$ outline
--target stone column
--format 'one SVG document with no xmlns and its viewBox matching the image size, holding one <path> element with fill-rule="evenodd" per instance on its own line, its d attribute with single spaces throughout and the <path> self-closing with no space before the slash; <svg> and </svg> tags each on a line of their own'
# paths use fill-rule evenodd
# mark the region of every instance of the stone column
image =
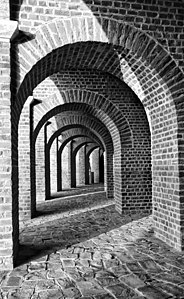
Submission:
<svg viewBox="0 0 184 299">
<path fill-rule="evenodd" d="M 0 270 L 8 269 L 12 269 L 18 250 L 18 237 L 19 233 L 18 210 L 18 204 L 17 200 L 12 203 L 12 179 L 17 181 L 17 172 L 13 169 L 11 157 L 12 144 L 11 127 L 11 90 L 10 86 L 11 64 L 10 57 L 11 39 L 17 28 L 17 21 L 1 20 L 0 23 L 0 104 L 1 102 L 0 109 Z"/>
</svg>

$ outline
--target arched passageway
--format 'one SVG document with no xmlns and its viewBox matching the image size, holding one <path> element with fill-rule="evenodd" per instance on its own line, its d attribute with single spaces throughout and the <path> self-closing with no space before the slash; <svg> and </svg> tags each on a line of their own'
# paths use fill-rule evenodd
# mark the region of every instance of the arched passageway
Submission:
<svg viewBox="0 0 184 299">
<path fill-rule="evenodd" d="M 109 146 L 108 141 L 103 141 L 102 132 L 104 126 L 112 140 L 111 146 L 114 150 L 111 154 L 111 159 L 106 158 L 106 167 L 110 167 L 111 178 L 114 182 L 116 209 L 121 213 L 146 206 L 150 208 L 152 193 L 153 211 L 155 222 L 156 235 L 162 238 L 174 247 L 181 250 L 183 248 L 182 225 L 183 214 L 181 209 L 182 199 L 182 178 L 179 174 L 183 171 L 181 166 L 182 152 L 182 125 L 183 116 L 180 108 L 181 91 L 182 73 L 173 59 L 163 47 L 146 33 L 131 25 L 110 19 L 90 17 L 54 19 L 46 24 L 37 27 L 34 38 L 27 39 L 24 43 L 17 45 L 12 52 L 12 63 L 15 67 L 12 78 L 12 98 L 11 113 L 12 121 L 12 172 L 13 224 L 13 231 L 14 257 L 15 259 L 18 246 L 18 150 L 18 125 L 22 109 L 26 100 L 33 92 L 36 87 L 47 78 L 55 82 L 55 86 L 59 89 L 60 83 L 57 77 L 69 71 L 82 71 L 88 69 L 98 80 L 106 74 L 106 81 L 104 95 L 93 87 L 79 89 L 75 87 L 58 90 L 64 100 L 61 106 L 68 107 L 66 103 L 75 105 L 73 111 L 70 107 L 74 121 L 69 125 L 84 125 L 85 117 L 82 118 L 78 110 L 88 113 L 88 119 L 95 117 L 101 123 L 99 132 L 94 123 L 93 133 L 98 131 L 98 137 L 105 147 Z M 109 83 L 114 78 L 126 91 L 124 96 L 120 97 Z M 60 125 L 61 117 L 56 110 L 53 115 L 43 119 L 42 126 L 53 116 L 56 120 L 56 132 Z M 150 191 L 151 181 L 151 172 L 150 133 L 146 113 L 148 116 L 152 134 L 152 192 Z M 31 178 L 34 178 L 34 154 L 31 143 Z M 35 191 L 35 186 L 31 185 L 32 198 Z M 145 196 L 141 201 L 139 197 L 141 191 Z M 79 102 L 84 106 L 86 110 L 82 110 Z M 18 49 L 18 57 L 13 53 Z M 110 175 L 106 173 L 106 177 L 110 179 Z M 131 192 L 137 188 L 138 192 Z M 28 54 L 29 60 L 25 61 Z M 62 34 L 60 28 L 64 29 Z M 86 127 L 90 126 L 86 122 Z M 79 57 L 76 53 L 80 53 Z M 17 78 L 16 82 L 13 78 Z M 130 91 L 130 87 L 134 92 Z"/>
</svg>

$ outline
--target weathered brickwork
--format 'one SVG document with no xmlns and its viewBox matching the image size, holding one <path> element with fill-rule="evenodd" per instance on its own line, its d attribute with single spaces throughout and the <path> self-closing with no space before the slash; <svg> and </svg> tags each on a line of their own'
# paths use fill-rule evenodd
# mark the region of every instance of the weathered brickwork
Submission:
<svg viewBox="0 0 184 299">
<path fill-rule="evenodd" d="M 32 73 L 36 71 L 43 80 L 48 75 L 65 68 L 88 68 L 93 69 L 97 68 L 104 72 L 108 72 L 119 78 L 129 85 L 137 95 L 144 105 L 151 121 L 152 129 L 153 177 L 155 178 L 153 185 L 154 212 L 156 223 L 157 233 L 163 232 L 164 240 L 168 242 L 173 246 L 180 249 L 181 241 L 181 229 L 180 225 L 173 226 L 175 235 L 168 233 L 170 230 L 168 223 L 162 224 L 162 218 L 167 216 L 169 219 L 174 216 L 169 211 L 170 200 L 167 194 L 167 199 L 163 205 L 159 205 L 161 198 L 165 197 L 164 192 L 165 181 L 158 184 L 156 178 L 163 175 L 162 168 L 170 160 L 173 165 L 178 165 L 178 157 L 172 154 L 179 149 L 173 144 L 177 144 L 178 137 L 177 132 L 173 130 L 173 126 L 177 128 L 177 119 L 175 109 L 177 103 L 179 103 L 182 96 L 182 89 L 183 75 L 177 65 L 167 51 L 156 42 L 150 36 L 145 34 L 134 26 L 118 22 L 101 19 L 101 24 L 97 23 L 95 18 L 83 18 L 64 19 L 49 23 L 49 26 L 39 28 L 37 32 L 35 41 L 19 46 L 22 68 L 20 79 L 24 78 L 25 74 L 37 60 L 48 54 L 47 59 L 52 62 L 53 67 L 50 73 L 45 67 L 42 72 L 39 68 L 40 62 L 30 71 L 30 76 L 35 77 Z M 19 103 L 26 97 L 37 84 L 36 79 L 31 82 L 27 76 L 19 91 Z M 25 64 L 23 57 L 27 53 L 31 54 L 31 48 L 37 55 L 31 58 L 29 65 Z M 172 196 L 173 209 L 174 207 L 174 202 L 181 200 L 175 192 Z M 59 35 L 58 28 L 63 26 L 66 30 L 66 35 Z M 168 174 L 167 184 L 168 192 L 172 192 L 173 188 L 169 184 L 170 178 Z M 53 38 L 49 41 L 46 37 L 46 27 Z M 161 145 L 159 155 L 157 155 L 157 141 Z M 108 42 L 117 46 L 115 52 L 111 45 L 104 44 Z M 73 46 L 59 48 L 68 43 L 73 43 Z M 164 150 L 169 147 L 169 152 L 165 158 Z M 82 53 L 82 59 L 78 59 L 78 56 L 74 53 Z M 176 212 L 174 217 L 181 219 L 181 215 Z M 68 29 L 70 28 L 76 34 L 70 35 Z M 175 166 L 177 178 L 180 169 Z M 59 39 L 53 33 L 55 29 L 58 33 Z M 166 134 L 167 140 L 163 138 L 162 130 Z M 42 49 L 38 49 L 37 42 L 42 45 Z M 124 186 L 131 190 L 132 184 Z M 122 204 L 117 208 L 122 211 L 123 205 Z M 167 120 L 172 119 L 172 124 L 168 124 Z M 179 186 L 174 183 L 175 189 L 178 190 Z M 95 43 L 82 43 L 90 40 Z M 163 115 L 167 115 L 167 119 L 163 120 Z M 161 158 L 162 164 L 156 162 Z M 159 125 L 161 129 L 160 133 L 157 128 Z M 169 173 L 168 165 L 165 172 Z M 158 204 L 159 206 L 159 213 L 156 209 Z M 81 29 L 86 27 L 86 32 Z M 174 175 L 171 179 L 175 182 Z M 97 44 L 100 40 L 103 44 Z M 23 88 L 25 83 L 27 89 Z M 43 29 L 40 35 L 40 28 Z M 68 41 L 67 33 L 70 38 Z M 58 63 L 64 60 L 64 63 Z M 82 23 L 86 25 L 82 27 Z M 47 39 L 48 43 L 44 43 Z"/>
<path fill-rule="evenodd" d="M 117 210 L 121 213 L 130 212 L 134 209 L 150 209 L 152 193 L 153 212 L 155 223 L 155 234 L 172 246 L 179 250 L 184 250 L 183 223 L 184 218 L 183 207 L 184 186 L 183 181 L 183 159 L 184 155 L 183 140 L 183 125 L 184 121 L 183 104 L 184 62 L 184 16 L 183 0 L 154 0 L 150 1 L 144 0 L 78 0 L 74 1 L 34 0 L 11 1 L 1 0 L 0 5 L 0 45 L 0 74 L 1 122 L 0 139 L 1 179 L 0 231 L 1 235 L 0 264 L 2 269 L 12 267 L 18 250 L 19 220 L 19 207 L 20 209 L 20 218 L 33 216 L 36 211 L 36 197 L 46 195 L 51 191 L 56 190 L 58 183 L 56 163 L 56 141 L 58 136 L 74 129 L 87 130 L 89 134 L 94 134 L 104 151 L 105 188 L 108 197 L 114 196 Z M 35 107 L 33 128 L 35 128 L 33 143 L 28 138 L 29 126 L 28 117 L 29 111 L 25 109 L 28 97 L 33 95 L 44 102 Z M 47 128 L 49 144 L 45 142 L 45 124 L 49 120 L 53 124 Z M 72 156 L 72 148 L 65 146 L 69 166 Z M 72 183 L 72 162 L 68 174 Z M 17 22 L 9 21 L 9 19 L 18 21 L 20 31 L 16 30 Z M 151 151 L 148 121 L 150 125 L 151 135 Z M 87 147 L 87 157 L 91 150 Z M 150 170 L 152 158 L 152 173 Z M 31 197 L 31 206 L 28 198 Z M 44 177 L 46 172 L 46 182 Z"/>
<path fill-rule="evenodd" d="M 140 29 L 148 34 L 158 41 L 163 46 L 164 46 L 174 59 L 178 61 L 180 66 L 184 68 L 184 52 L 183 54 L 184 38 L 183 30 L 184 22 L 184 11 L 183 2 L 178 0 L 173 1 L 171 0 L 164 1 L 158 0 L 149 1 L 145 0 L 140 1 L 134 0 L 127 2 L 126 0 L 118 1 L 120 0 L 102 1 L 84 0 L 72 2 L 73 1 L 52 1 L 48 0 L 42 1 L 36 0 L 28 1 L 24 0 L 21 5 L 12 4 L 12 11 L 11 9 L 12 18 L 19 21 L 21 30 L 34 32 L 39 25 L 42 25 L 56 18 L 63 18 L 76 16 L 78 17 L 94 15 L 100 23 L 102 17 L 107 19 L 109 18 L 130 24 Z"/>
</svg>

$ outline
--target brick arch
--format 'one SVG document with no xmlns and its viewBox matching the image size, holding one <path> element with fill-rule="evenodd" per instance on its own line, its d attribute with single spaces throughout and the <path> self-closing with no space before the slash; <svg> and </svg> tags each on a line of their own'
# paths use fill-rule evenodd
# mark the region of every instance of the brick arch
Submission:
<svg viewBox="0 0 184 299">
<path fill-rule="evenodd" d="M 108 101 L 104 103 L 104 97 L 90 97 L 95 93 L 87 93 L 86 91 L 82 92 L 82 97 L 78 99 L 84 100 L 85 99 L 84 95 L 87 95 L 88 100 L 90 105 L 79 102 L 80 103 L 73 102 L 74 95 L 72 90 L 71 100 L 70 103 L 58 106 L 51 110 L 46 114 L 42 118 L 35 129 L 34 136 L 35 141 L 38 134 L 43 124 L 56 114 L 67 112 L 68 109 L 72 109 L 73 113 L 76 111 L 81 111 L 84 113 L 89 113 L 100 119 L 109 129 L 110 134 L 113 141 L 114 151 L 114 160 L 115 165 L 118 165 L 117 170 L 114 171 L 114 178 L 116 179 L 116 183 L 114 196 L 116 202 L 122 201 L 122 194 L 120 190 L 122 189 L 122 183 L 126 184 L 126 181 L 123 182 L 118 167 L 122 168 L 121 173 L 125 173 L 127 165 L 123 165 L 124 155 L 130 155 L 131 159 L 134 155 L 133 163 L 136 164 L 136 160 L 141 156 L 134 153 L 134 147 L 132 147 L 132 138 L 130 141 L 131 132 L 127 131 L 127 124 L 124 123 L 124 119 L 121 118 L 122 114 L 116 109 L 111 109 L 115 106 Z M 108 115 L 103 112 L 103 110 L 97 110 L 96 107 L 101 108 L 103 107 L 103 104 L 106 104 L 107 112 L 109 107 L 109 109 L 115 119 L 115 125 Z M 63 127 L 67 122 L 68 114 L 64 119 L 64 115 L 62 114 L 62 118 L 64 122 L 62 125 Z M 128 151 L 121 154 L 121 150 L 122 146 L 127 147 Z M 48 188 L 47 196 L 49 197 L 50 191 L 49 183 L 47 184 Z M 134 184 L 134 188 L 138 188 L 138 185 Z M 141 205 L 142 197 L 138 201 Z M 102 132 L 99 126 L 98 133 Z M 74 91 L 78 94 L 80 94 L 79 91 Z M 137 176 L 140 178 L 140 171 Z M 52 143 L 55 137 L 53 135 Z M 145 146 L 141 146 L 140 150 Z M 69 94 L 66 92 L 65 96 Z M 127 191 L 127 195 L 130 191 Z M 117 122 L 117 127 L 115 126 Z M 67 101 L 66 99 L 63 101 Z M 141 168 L 144 166 L 140 166 Z M 149 197 L 149 201 L 151 200 Z"/>
<path fill-rule="evenodd" d="M 91 144 L 90 147 L 87 152 L 87 155 L 88 159 L 90 155 L 97 147 L 98 149 L 98 146 L 93 144 Z"/>
<path fill-rule="evenodd" d="M 93 143 L 98 144 L 92 137 L 92 139 L 86 136 L 91 134 L 89 134 L 90 132 L 91 133 L 88 129 L 88 135 L 74 135 L 74 134 L 73 130 L 70 130 L 70 134 L 65 135 L 65 138 L 63 135 L 65 134 L 62 134 L 62 139 L 60 142 L 61 144 L 59 148 L 58 147 L 57 158 L 57 191 L 61 191 L 63 188 L 63 181 L 64 177 L 63 166 L 63 161 L 62 156 L 64 152 L 64 150 L 67 146 L 67 144 L 72 152 L 69 153 L 70 157 L 68 167 L 70 175 L 70 179 L 67 183 L 72 187 L 76 187 L 76 181 L 77 183 L 76 174 L 76 152 L 78 149 L 78 147 L 80 147 L 85 143 Z M 71 148 L 70 141 L 74 141 L 74 144 L 72 144 L 72 150 Z M 85 158 L 83 162 L 85 166 Z"/>
<path fill-rule="evenodd" d="M 119 134 L 124 146 L 133 147 L 133 134 L 129 124 L 127 120 L 121 111 L 106 97 L 97 93 L 90 91 L 84 90 L 70 89 L 72 90 L 61 91 L 61 96 L 65 104 L 66 105 L 59 105 L 55 107 L 49 111 L 45 114 L 37 125 L 35 129 L 34 135 L 36 139 L 39 132 L 44 123 L 52 116 L 59 113 L 59 111 L 67 111 L 69 105 L 73 103 L 79 106 L 71 106 L 73 110 L 79 107 L 85 106 L 85 113 L 94 113 L 106 124 L 108 121 L 109 127 L 117 126 L 119 132 L 117 133 Z M 106 119 L 108 115 L 109 119 Z M 54 115 L 53 113 L 54 110 Z"/>
<path fill-rule="evenodd" d="M 86 120 L 88 129 L 91 125 L 90 120 L 90 116 L 85 118 L 81 116 L 83 115 L 78 115 L 80 110 L 84 113 L 89 113 L 93 114 L 95 110 L 91 106 L 90 109 L 85 105 L 81 103 L 76 103 L 74 104 L 70 103 L 58 106 L 51 110 L 45 115 L 43 117 L 40 121 L 35 129 L 34 134 L 33 147 L 31 151 L 32 161 L 31 166 L 32 164 L 33 171 L 32 169 L 33 177 L 31 180 L 31 186 L 32 184 L 31 190 L 33 190 L 31 197 L 31 201 L 32 215 L 34 215 L 36 211 L 36 200 L 35 171 L 34 167 L 35 163 L 35 147 L 36 139 L 41 128 L 44 124 L 47 121 L 53 116 L 62 112 L 62 127 L 66 126 L 65 129 L 74 128 L 79 120 L 82 126 L 84 119 Z M 91 118 L 94 128 L 95 135 L 97 135 L 100 140 L 102 144 L 112 155 L 114 151 L 111 137 L 108 131 L 104 125 L 99 121 L 94 123 L 94 119 L 92 116 Z M 50 177 L 48 174 L 46 185 L 46 198 L 50 198 Z M 70 119 L 67 113 L 69 108 L 74 115 Z M 112 185 L 110 188 L 109 194 L 111 195 L 107 195 L 112 197 L 113 183 L 111 181 Z M 57 136 L 55 135 L 51 138 L 49 148 L 53 141 Z M 113 159 L 111 157 L 108 167 L 112 166 Z M 116 138 L 119 138 L 115 133 L 114 136 Z M 69 125 L 68 120 L 71 120 Z M 75 113 L 76 108 L 78 112 Z M 86 109 L 82 109 L 83 106 Z M 48 168 L 48 173 L 50 171 Z M 70 127 L 67 126 L 70 125 Z M 103 138 L 100 137 L 103 136 Z M 48 151 L 49 152 L 50 148 Z M 49 156 L 48 159 L 49 161 Z"/>
<path fill-rule="evenodd" d="M 58 154 L 58 180 L 57 178 L 58 186 L 58 191 L 62 190 L 62 179 L 63 181 L 62 172 L 62 154 L 65 147 L 70 141 L 77 138 L 81 140 L 85 139 L 87 141 L 88 139 L 88 141 L 97 143 L 100 148 L 104 151 L 104 148 L 101 142 L 95 134 L 94 134 L 87 129 L 82 128 L 78 129 L 80 128 L 76 129 L 67 130 L 66 133 L 67 133 L 63 139 L 62 138 L 62 143 L 59 149 Z M 75 174 L 75 183 L 76 181 L 76 172 Z M 80 130 L 81 132 L 79 133 L 78 131 Z M 87 178 L 86 181 L 87 183 Z M 69 132 L 70 130 L 70 134 Z M 74 157 L 75 159 L 75 156 Z"/>
<path fill-rule="evenodd" d="M 100 21 L 92 17 L 88 18 L 82 17 L 74 17 L 72 18 L 56 19 L 41 26 L 39 26 L 34 40 L 26 42 L 19 47 L 20 68 L 21 78 L 20 83 L 22 83 L 24 79 L 28 80 L 27 89 L 26 88 L 27 94 L 23 93 L 26 99 L 31 91 L 39 82 L 35 80 L 30 82 L 29 78 L 25 76 L 32 70 L 33 70 L 37 63 L 45 57 L 45 60 L 44 67 L 40 64 L 39 68 L 43 70 L 37 78 L 40 78 L 40 82 L 46 77 L 57 71 L 57 65 L 60 65 L 57 60 L 61 61 L 62 55 L 59 54 L 59 48 L 76 43 L 95 42 L 109 44 L 113 45 L 118 53 L 118 57 L 129 64 L 129 72 L 132 68 L 133 72 L 139 69 L 133 79 L 139 78 L 140 83 L 142 81 L 138 62 L 143 61 L 150 67 L 146 70 L 151 74 L 151 70 L 155 70 L 155 74 L 158 74 L 166 84 L 170 82 L 169 87 L 173 86 L 172 92 L 176 92 L 176 85 L 183 80 L 183 74 L 177 66 L 175 62 L 163 47 L 158 42 L 141 30 L 129 24 L 120 22 L 116 20 L 105 19 L 101 18 Z M 121 69 L 116 73 L 112 69 L 112 63 L 107 65 L 105 70 L 122 78 Z M 83 26 L 87 26 L 85 30 Z M 40 72 L 37 68 L 36 72 Z M 173 79 L 173 76 L 178 79 Z M 49 70 L 45 66 L 48 66 Z"/>
<path fill-rule="evenodd" d="M 103 150 L 104 151 L 104 147 L 102 143 L 99 139 L 94 133 L 83 127 L 78 127 L 76 128 L 68 129 L 62 133 L 62 143 L 59 148 L 59 151 L 57 157 L 57 191 L 61 191 L 62 189 L 62 177 L 61 166 L 62 162 L 61 157 L 61 153 L 63 149 L 69 141 L 73 139 L 73 138 L 82 137 L 86 136 L 88 138 L 99 144 L 99 145 Z M 45 174 L 44 167 L 45 169 L 44 159 L 42 159 L 42 163 L 40 168 L 36 172 L 37 175 L 40 179 L 39 187 L 37 181 L 36 182 L 36 198 L 40 198 L 45 199 Z M 30 209 L 28 206 L 28 212 L 30 215 Z M 36 156 L 36 162 L 34 163 L 38 164 L 37 158 Z"/>
<path fill-rule="evenodd" d="M 89 143 L 92 144 L 90 143 L 95 144 L 96 147 L 98 147 L 100 146 L 95 143 L 96 142 L 90 141 L 83 141 L 81 140 L 80 144 L 78 144 L 74 150 L 74 155 L 76 156 L 78 151 L 79 151 L 81 147 Z"/>
<path fill-rule="evenodd" d="M 157 234 L 171 245 L 179 249 L 184 247 L 182 235 L 182 228 L 180 224 L 175 225 L 173 220 L 172 230 L 170 229 L 166 220 L 162 226 L 163 218 L 169 219 L 173 218 L 171 210 L 175 210 L 175 201 L 180 207 L 180 200 L 182 203 L 182 193 L 184 188 L 182 184 L 182 160 L 184 153 L 182 145 L 183 131 L 182 124 L 183 120 L 182 103 L 182 85 L 184 78 L 183 74 L 169 54 L 152 38 L 141 31 L 128 24 L 116 21 L 106 19 L 102 19 L 99 23 L 93 18 L 73 18 L 68 19 L 57 20 L 40 27 L 38 32 L 36 40 L 28 42 L 20 46 L 20 69 L 21 85 L 18 92 L 17 99 L 12 111 L 19 114 L 14 116 L 17 122 L 24 101 L 38 83 L 35 78 L 41 81 L 46 77 L 57 71 L 56 65 L 61 67 L 58 61 L 62 62 L 63 54 L 69 44 L 71 49 L 74 43 L 85 44 L 87 50 L 92 42 L 91 47 L 93 43 L 104 43 L 105 45 L 101 52 L 101 57 L 99 54 L 89 61 L 88 68 L 97 68 L 110 73 L 125 81 L 134 91 L 138 96 L 146 108 L 150 116 L 152 132 L 153 174 L 154 180 L 153 184 L 154 204 L 154 215 L 156 222 Z M 58 27 L 62 28 L 63 24 L 68 24 L 69 31 L 70 41 L 63 35 L 57 40 L 57 33 L 51 42 L 46 38 L 55 26 L 59 37 L 62 31 L 58 33 Z M 42 44 L 37 57 L 30 56 L 31 63 L 27 65 L 23 59 L 30 52 L 36 53 L 36 50 L 42 41 Z M 184 216 L 181 210 L 174 212 L 174 217 L 179 219 L 182 224 Z M 72 61 L 65 63 L 66 68 L 73 68 Z M 157 181 L 160 176 L 166 178 L 166 182 Z M 85 22 L 86 26 L 77 26 L 81 22 Z M 78 64 L 79 67 L 85 67 L 85 64 Z M 105 47 L 109 47 L 109 51 L 105 52 Z M 174 188 L 171 185 L 169 181 L 172 181 Z M 98 48 L 95 53 L 100 52 Z M 63 52 L 59 53 L 62 47 Z M 173 174 L 172 179 L 169 173 Z M 172 163 L 168 164 L 169 159 Z"/>
<path fill-rule="evenodd" d="M 87 138 L 92 141 L 97 143 L 102 149 L 104 152 L 104 148 L 102 143 L 98 137 L 93 133 L 87 129 L 83 128 L 74 128 L 69 130 L 68 130 L 61 136 L 63 136 L 62 143 L 59 149 L 60 150 L 64 146 L 72 139 L 78 138 L 79 137 L 83 137 Z"/>
<path fill-rule="evenodd" d="M 124 148 L 126 146 L 130 147 L 133 146 L 133 133 L 130 126 L 128 121 L 121 111 L 113 102 L 109 100 L 107 96 L 102 95 L 96 92 L 94 92 L 87 90 L 73 89 L 69 89 L 71 90 L 60 91 L 62 99 L 64 100 L 64 103 L 81 103 L 89 105 L 89 107 L 93 106 L 92 107 L 102 111 L 102 113 L 99 112 L 98 115 L 103 121 L 106 125 L 106 122 L 104 118 L 103 120 L 103 114 L 107 114 L 117 127 L 119 131 L 120 137 L 122 140 Z M 109 127 L 111 126 L 111 125 L 109 120 L 108 119 Z"/>
<path fill-rule="evenodd" d="M 74 185 L 77 186 L 77 171 L 81 171 L 80 170 L 83 164 L 83 176 L 85 175 L 85 179 L 83 177 L 83 182 L 85 181 L 85 184 L 89 184 L 89 162 L 88 158 L 85 153 L 85 158 L 83 152 L 83 159 L 81 163 L 80 167 L 77 167 L 77 156 L 78 152 L 80 155 L 80 150 L 81 150 L 83 146 L 89 145 L 93 145 L 92 144 L 99 148 L 99 145 L 95 142 L 91 140 L 91 141 L 86 140 L 86 138 L 82 138 L 76 142 L 78 143 L 76 145 L 74 142 L 73 151 L 73 162 L 75 166 L 74 169 L 74 175 L 73 179 L 74 181 Z"/>
<path fill-rule="evenodd" d="M 113 177 L 113 143 L 110 135 L 108 131 L 103 125 L 103 124 L 88 115 L 82 116 L 84 115 L 76 115 L 75 117 L 71 116 L 68 116 L 66 120 L 66 118 L 62 117 L 61 127 L 52 135 L 48 141 L 46 151 L 47 161 L 46 166 L 47 164 L 47 173 L 48 175 L 46 179 L 46 197 L 49 198 L 50 196 L 50 174 L 49 176 L 50 171 L 49 166 L 50 165 L 49 158 L 50 160 L 49 152 L 52 144 L 55 139 L 58 136 L 63 132 L 69 129 L 71 129 L 77 127 L 81 128 L 85 128 L 91 131 L 99 138 L 103 145 L 104 145 L 107 157 L 108 162 L 107 165 L 107 172 L 108 174 L 106 178 L 107 184 L 107 197 L 109 198 L 113 198 L 114 194 L 114 184 L 112 179 Z M 99 128 L 100 130 L 100 136 L 99 133 Z M 102 126 L 102 128 L 99 127 Z M 33 199 L 35 198 L 34 196 Z"/>
<path fill-rule="evenodd" d="M 52 144 L 56 137 L 60 135 L 62 132 L 67 130 L 70 128 L 74 128 L 78 126 L 81 127 L 81 126 L 90 129 L 101 141 L 107 150 L 108 148 L 112 153 L 114 152 L 113 145 L 113 139 L 105 125 L 99 120 L 97 118 L 86 113 L 85 115 L 81 114 L 72 115 L 62 116 L 62 113 L 60 113 L 61 118 L 60 119 L 60 123 L 58 126 L 58 130 L 52 135 L 48 141 L 48 148 L 50 148 Z M 69 109 L 68 111 L 71 113 Z"/>
</svg>

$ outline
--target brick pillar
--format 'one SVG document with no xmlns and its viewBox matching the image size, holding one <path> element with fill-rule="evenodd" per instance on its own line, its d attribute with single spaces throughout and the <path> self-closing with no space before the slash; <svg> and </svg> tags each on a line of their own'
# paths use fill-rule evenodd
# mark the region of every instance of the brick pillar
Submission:
<svg viewBox="0 0 184 299">
<path fill-rule="evenodd" d="M 107 193 L 107 168 L 106 155 L 106 151 L 104 151 L 104 189 Z"/>
<path fill-rule="evenodd" d="M 70 144 L 67 144 L 63 149 L 61 153 L 61 161 L 62 177 L 62 189 L 66 189 L 70 188 L 71 176 L 70 170 L 71 172 L 70 165 Z"/>
<path fill-rule="evenodd" d="M 34 128 L 34 107 L 39 104 L 41 103 L 41 101 L 33 98 L 30 104 L 29 111 L 29 127 L 30 131 L 29 135 L 30 143 L 30 175 L 31 179 L 30 184 L 31 193 L 30 191 L 31 197 L 31 205 L 27 205 L 25 208 L 28 214 L 28 219 L 30 208 L 31 210 L 31 218 L 35 217 L 36 213 L 36 170 L 36 166 L 35 168 L 36 162 L 36 158 L 35 145 L 33 136 Z"/>
<path fill-rule="evenodd" d="M 85 145 L 81 147 L 78 152 L 78 163 L 77 167 L 78 166 L 76 170 L 77 170 L 78 178 L 78 185 L 85 185 L 85 169 L 86 163 L 85 159 L 86 155 L 86 145 Z"/>
<path fill-rule="evenodd" d="M 6 20 L 1 20 L 0 25 L 0 104 L 0 162 L 0 235 L 0 270 L 8 269 L 12 269 L 18 250 L 18 238 L 19 234 L 18 215 L 18 207 L 17 196 L 15 196 L 16 200 L 12 201 L 14 198 L 12 195 L 12 179 L 17 182 L 17 169 L 12 167 L 11 152 L 12 148 L 11 125 L 11 107 L 10 78 L 11 71 L 10 56 L 10 39 L 17 28 L 17 22 Z"/>
<path fill-rule="evenodd" d="M 42 127 L 36 140 L 36 180 L 36 200 L 37 202 L 41 202 L 45 201 L 45 166 L 44 147 L 44 127 Z"/>
<path fill-rule="evenodd" d="M 74 143 L 73 139 L 70 143 L 70 161 L 71 177 L 71 188 L 75 188 L 76 186 L 76 158 L 74 154 L 73 153 L 73 141 Z"/>
<path fill-rule="evenodd" d="M 99 179 L 100 183 L 104 183 L 104 158 L 103 151 L 101 150 L 99 150 Z"/>
<path fill-rule="evenodd" d="M 18 148 L 19 170 L 19 218 L 20 222 L 24 220 L 32 218 L 31 217 L 31 206 L 30 201 L 31 203 L 30 188 L 30 154 L 29 150 L 30 144 L 30 138 L 29 133 L 30 135 L 29 120 L 29 103 L 32 99 L 32 97 L 26 101 L 26 102 L 21 112 L 19 123 L 18 132 L 19 132 L 18 137 Z"/>
<path fill-rule="evenodd" d="M 99 183 L 99 148 L 98 148 L 94 150 L 91 155 L 91 167 L 92 171 L 94 174 L 94 183 Z"/>
<path fill-rule="evenodd" d="M 112 172 L 113 166 L 113 153 L 111 151 L 107 150 L 106 155 L 106 160 L 107 160 L 105 164 L 106 172 L 105 170 L 106 180 L 106 187 L 105 189 L 107 198 L 112 199 L 114 199 L 114 181 L 115 181 L 113 177 L 113 170 Z"/>
<path fill-rule="evenodd" d="M 50 179 L 51 183 L 50 186 L 51 190 L 51 194 L 57 192 L 57 139 L 55 139 L 50 149 Z"/>
<path fill-rule="evenodd" d="M 48 148 L 47 139 L 47 126 L 51 124 L 52 123 L 48 122 L 44 125 L 44 144 L 45 150 L 44 148 L 45 156 L 45 198 L 46 200 L 50 199 L 51 194 L 50 177 L 50 149 Z"/>
<path fill-rule="evenodd" d="M 89 167 L 90 169 L 89 155 L 88 156 L 86 152 L 85 156 L 85 185 L 88 185 L 89 183 Z M 86 151 L 86 149 L 84 150 Z"/>
<path fill-rule="evenodd" d="M 61 191 L 62 189 L 62 164 L 61 166 L 62 162 L 61 155 L 59 148 L 59 139 L 57 136 L 57 191 Z"/>
</svg>

